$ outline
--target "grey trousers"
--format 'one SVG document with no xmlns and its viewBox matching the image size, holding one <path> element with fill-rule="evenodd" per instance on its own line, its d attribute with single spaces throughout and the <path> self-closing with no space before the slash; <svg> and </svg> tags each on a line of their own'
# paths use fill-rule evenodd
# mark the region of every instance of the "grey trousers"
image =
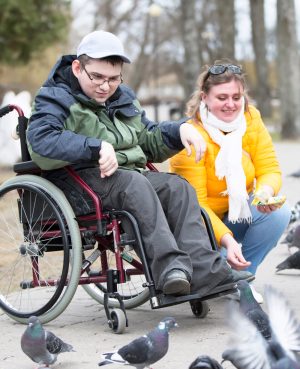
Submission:
<svg viewBox="0 0 300 369">
<path fill-rule="evenodd" d="M 154 282 L 157 289 L 162 289 L 163 284 L 166 273 L 175 268 L 186 271 L 191 278 L 191 291 L 206 294 L 229 274 L 229 267 L 218 251 L 212 250 L 206 230 L 201 218 L 200 209 L 194 189 L 182 178 L 174 174 L 155 172 L 146 172 L 142 174 L 136 171 L 118 169 L 112 176 L 102 179 L 98 168 L 91 168 L 78 171 L 82 179 L 101 196 L 103 208 L 125 210 L 131 213 L 137 221 Z M 76 197 L 73 190 L 80 191 L 72 178 L 68 178 L 63 174 L 57 178 L 52 175 L 48 178 L 64 191 L 71 204 L 76 206 Z"/>
</svg>

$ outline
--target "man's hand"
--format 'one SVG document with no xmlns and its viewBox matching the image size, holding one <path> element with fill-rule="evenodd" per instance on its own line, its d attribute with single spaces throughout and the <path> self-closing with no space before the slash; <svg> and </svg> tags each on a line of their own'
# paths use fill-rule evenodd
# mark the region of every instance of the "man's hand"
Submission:
<svg viewBox="0 0 300 369">
<path fill-rule="evenodd" d="M 180 136 L 182 143 L 186 149 L 188 157 L 189 156 L 190 156 L 192 152 L 190 145 L 193 145 L 196 153 L 196 162 L 199 162 L 203 156 L 206 150 L 206 143 L 202 136 L 197 130 L 197 129 L 190 124 L 186 123 L 183 123 L 180 127 Z"/>
<path fill-rule="evenodd" d="M 118 166 L 118 164 L 115 151 L 113 147 L 110 143 L 103 141 L 102 140 L 101 149 L 99 153 L 100 154 L 99 165 L 101 176 L 101 178 L 109 177 L 110 176 L 117 170 Z"/>
</svg>

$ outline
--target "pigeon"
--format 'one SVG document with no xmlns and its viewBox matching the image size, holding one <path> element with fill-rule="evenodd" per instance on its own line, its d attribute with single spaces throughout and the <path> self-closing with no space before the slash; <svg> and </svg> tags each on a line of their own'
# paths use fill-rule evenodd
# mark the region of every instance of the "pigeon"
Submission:
<svg viewBox="0 0 300 369">
<path fill-rule="evenodd" d="M 267 340 L 271 338 L 271 331 L 269 321 L 269 317 L 261 307 L 259 303 L 254 298 L 252 291 L 248 282 L 244 280 L 237 281 L 237 287 L 239 291 L 240 295 L 240 299 L 239 306 L 240 310 L 246 317 L 252 321 L 259 331 L 263 336 Z"/>
<path fill-rule="evenodd" d="M 288 244 L 288 245 L 292 243 L 295 230 L 295 228 L 294 223 L 291 227 L 290 225 L 286 231 L 286 234 L 284 238 L 282 239 L 281 243 L 285 243 Z"/>
<path fill-rule="evenodd" d="M 291 246 L 295 246 L 299 248 L 300 248 L 300 224 L 298 224 L 295 228 L 293 234 L 293 240 L 292 238 Z"/>
<path fill-rule="evenodd" d="M 189 369 L 200 369 L 204 368 L 209 369 L 223 369 L 223 367 L 214 359 L 206 355 L 200 355 L 190 364 Z"/>
<path fill-rule="evenodd" d="M 286 235 L 282 242 L 282 243 L 286 243 L 288 247 L 289 253 L 292 254 L 300 250 L 300 222 L 298 221 L 295 223 L 294 223 L 288 227 L 288 230 Z"/>
<path fill-rule="evenodd" d="M 276 272 L 286 269 L 300 269 L 300 250 L 286 258 L 285 260 L 276 266 Z"/>
<path fill-rule="evenodd" d="M 289 226 L 290 225 L 293 223 L 298 222 L 296 221 L 300 220 L 300 201 L 298 201 L 291 209 L 291 214 Z"/>
<path fill-rule="evenodd" d="M 296 222 L 296 221 L 300 219 L 300 201 L 298 201 L 291 209 L 291 214 L 290 223 Z"/>
<path fill-rule="evenodd" d="M 21 347 L 24 353 L 33 361 L 40 365 L 44 365 L 47 367 L 52 364 L 56 362 L 58 354 L 65 352 L 75 351 L 71 345 L 64 342 L 61 339 L 51 332 L 44 329 L 38 318 L 35 316 L 31 316 L 28 321 L 28 325 L 26 329 L 21 338 Z"/>
<path fill-rule="evenodd" d="M 297 171 L 290 174 L 288 175 L 292 177 L 299 178 L 300 176 L 300 170 Z"/>
<path fill-rule="evenodd" d="M 145 368 L 158 361 L 166 355 L 169 345 L 169 330 L 174 327 L 178 326 L 174 318 L 168 317 L 160 321 L 157 327 L 145 335 L 135 339 L 128 344 L 122 347 L 116 352 L 109 352 L 101 355 L 101 360 L 98 364 L 99 366 L 114 363 L 133 366 L 139 369 Z"/>
<path fill-rule="evenodd" d="M 233 334 L 230 341 L 230 348 L 224 351 L 222 355 L 224 361 L 229 361 L 238 369 L 300 369 L 300 364 L 297 358 L 296 354 L 300 349 L 300 324 L 282 293 L 270 286 L 266 286 L 265 291 L 265 298 L 268 308 L 269 319 L 272 332 L 270 340 L 266 340 L 257 329 L 255 325 L 243 314 L 238 309 L 234 309 L 229 321 L 233 329 Z"/>
</svg>

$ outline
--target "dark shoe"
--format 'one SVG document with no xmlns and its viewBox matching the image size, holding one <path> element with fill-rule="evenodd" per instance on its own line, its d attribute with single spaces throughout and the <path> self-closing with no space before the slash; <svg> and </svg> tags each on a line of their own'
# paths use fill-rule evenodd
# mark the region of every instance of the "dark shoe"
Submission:
<svg viewBox="0 0 300 369">
<path fill-rule="evenodd" d="M 172 295 L 177 296 L 188 295 L 190 292 L 190 283 L 186 274 L 183 270 L 178 269 L 174 269 L 167 273 L 163 287 L 163 293 L 167 295 Z"/>
<path fill-rule="evenodd" d="M 255 277 L 251 272 L 245 271 L 239 271 L 232 269 L 231 268 L 230 272 L 227 277 L 218 284 L 218 286 L 221 285 L 225 285 L 231 283 L 235 283 L 239 281 L 240 280 L 246 280 L 249 282 L 255 279 Z"/>
<path fill-rule="evenodd" d="M 245 280 L 249 282 L 255 279 L 255 276 L 251 273 L 247 271 L 237 271 L 233 269 L 229 269 L 229 273 L 228 274 L 218 285 L 208 292 L 205 296 L 208 296 L 223 293 L 229 293 L 229 291 L 234 292 L 235 289 L 236 291 L 236 283 L 240 280 Z"/>
</svg>

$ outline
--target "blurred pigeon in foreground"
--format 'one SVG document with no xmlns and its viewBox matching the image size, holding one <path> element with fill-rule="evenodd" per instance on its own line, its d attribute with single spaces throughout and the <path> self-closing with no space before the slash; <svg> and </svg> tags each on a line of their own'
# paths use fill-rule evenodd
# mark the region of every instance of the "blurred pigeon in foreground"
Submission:
<svg viewBox="0 0 300 369">
<path fill-rule="evenodd" d="M 244 280 L 241 280 L 237 282 L 237 287 L 240 293 L 240 301 L 239 305 L 240 307 L 240 311 L 252 321 L 258 330 L 263 336 L 267 340 L 271 338 L 271 330 L 269 322 L 269 317 L 264 311 L 254 297 L 252 291 L 248 282 Z"/>
<path fill-rule="evenodd" d="M 239 311 L 235 309 L 229 321 L 232 327 L 234 334 L 230 342 L 230 348 L 223 352 L 222 356 L 224 361 L 229 360 L 237 369 L 300 369 L 300 364 L 297 360 L 296 353 L 300 351 L 300 323 L 296 318 L 287 301 L 282 294 L 270 286 L 267 286 L 265 290 L 265 296 L 268 308 L 269 318 L 272 331 L 272 336 L 269 341 L 265 340 L 252 322 Z"/>
<path fill-rule="evenodd" d="M 145 335 L 133 340 L 132 342 L 122 347 L 116 352 L 111 352 L 102 354 L 102 359 L 98 364 L 99 366 L 114 363 L 133 366 L 139 369 L 143 369 L 160 360 L 167 353 L 169 345 L 169 330 L 174 327 L 178 327 L 174 318 L 169 317 L 162 320 L 155 329 Z"/>
<path fill-rule="evenodd" d="M 276 266 L 276 272 L 286 269 L 300 269 L 300 250 L 295 253 L 291 255 L 282 262 Z"/>
<path fill-rule="evenodd" d="M 200 355 L 190 364 L 189 369 L 202 369 L 206 368 L 207 369 L 223 369 L 223 367 L 214 359 L 206 355 Z"/>
<path fill-rule="evenodd" d="M 47 367 L 55 362 L 59 353 L 74 351 L 72 346 L 64 342 L 58 337 L 51 332 L 44 330 L 39 320 L 36 316 L 31 316 L 28 321 L 28 325 L 26 329 L 21 338 L 21 347 L 24 353 L 33 361 L 41 365 L 45 365 Z"/>
</svg>

